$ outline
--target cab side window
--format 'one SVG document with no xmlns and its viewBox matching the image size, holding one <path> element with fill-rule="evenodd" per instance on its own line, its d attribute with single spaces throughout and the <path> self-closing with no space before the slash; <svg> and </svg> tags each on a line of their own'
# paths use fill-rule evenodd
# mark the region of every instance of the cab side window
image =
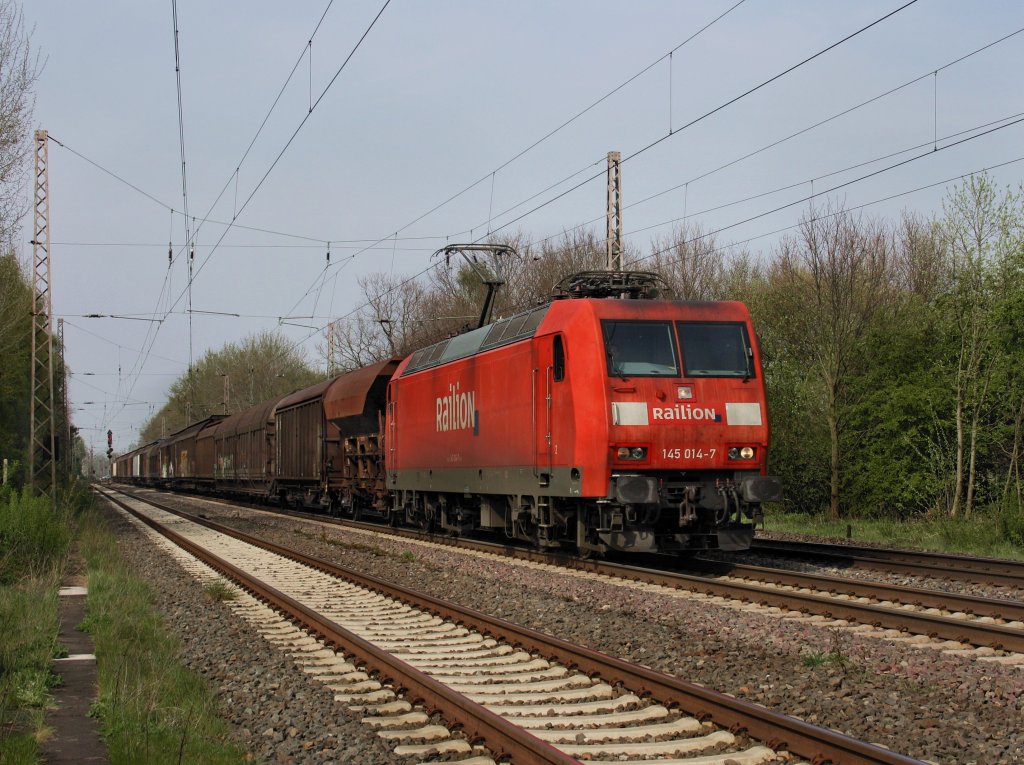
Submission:
<svg viewBox="0 0 1024 765">
<path fill-rule="evenodd" d="M 565 352 L 562 335 L 555 335 L 553 342 L 553 381 L 558 382 L 564 380 L 565 376 Z"/>
</svg>

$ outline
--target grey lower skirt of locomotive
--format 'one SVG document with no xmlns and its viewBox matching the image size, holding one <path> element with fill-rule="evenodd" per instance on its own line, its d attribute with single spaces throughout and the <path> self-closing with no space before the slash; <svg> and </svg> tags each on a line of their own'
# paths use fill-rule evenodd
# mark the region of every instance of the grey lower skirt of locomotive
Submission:
<svg viewBox="0 0 1024 765">
<path fill-rule="evenodd" d="M 621 472 L 612 474 L 612 496 L 587 513 L 584 535 L 588 541 L 596 540 L 607 549 L 634 552 L 667 553 L 686 553 L 714 549 L 729 551 L 749 549 L 756 524 L 763 520 L 762 502 L 782 501 L 782 482 L 778 477 L 761 475 L 753 471 L 723 471 L 689 476 L 678 472 L 637 474 Z"/>
<path fill-rule="evenodd" d="M 706 550 L 748 550 L 754 535 L 755 524 L 762 518 L 762 503 L 782 499 L 782 484 L 778 478 L 751 471 L 722 471 L 688 474 L 675 471 L 653 471 L 641 473 L 613 472 L 609 495 L 602 498 L 584 498 L 551 486 L 556 491 L 542 496 L 534 493 L 488 494 L 485 480 L 477 491 L 454 491 L 452 487 L 424 484 L 412 489 L 394 491 L 392 508 L 365 508 L 361 516 L 378 515 L 387 521 L 455 535 L 492 535 L 546 549 L 574 550 L 585 555 L 612 552 L 685 555 Z"/>
</svg>

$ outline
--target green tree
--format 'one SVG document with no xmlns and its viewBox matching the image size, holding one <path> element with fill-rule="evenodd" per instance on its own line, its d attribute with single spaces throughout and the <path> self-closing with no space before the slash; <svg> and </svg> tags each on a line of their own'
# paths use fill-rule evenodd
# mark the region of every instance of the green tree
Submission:
<svg viewBox="0 0 1024 765">
<path fill-rule="evenodd" d="M 38 54 L 34 52 L 20 6 L 12 0 L 0 0 L 0 254 L 0 328 L 0 457 L 15 461 L 24 469 L 28 458 L 31 358 L 31 286 L 15 255 L 15 244 L 20 241 L 21 223 L 27 210 L 25 204 L 29 167 L 34 101 L 34 88 L 40 69 Z M 19 482 L 24 476 L 19 470 L 14 477 Z"/>
<path fill-rule="evenodd" d="M 1000 305 L 1005 303 L 1011 262 L 1021 242 L 1020 197 L 1008 192 L 1000 196 L 989 178 L 976 175 L 950 193 L 944 205 L 942 232 L 950 263 L 951 287 L 945 298 L 947 333 L 945 364 L 952 375 L 954 388 L 955 468 L 950 516 L 970 515 L 974 509 L 979 452 L 988 433 L 985 426 L 992 386 L 999 362 Z"/>
<path fill-rule="evenodd" d="M 770 320 L 777 354 L 805 368 L 817 384 L 829 438 L 829 514 L 834 518 L 841 517 L 840 493 L 843 463 L 842 447 L 847 423 L 845 418 L 852 391 L 850 381 L 860 372 L 866 360 L 865 341 L 871 327 L 891 314 L 893 306 L 891 236 L 882 224 L 855 219 L 840 209 L 828 209 L 816 217 L 804 218 L 798 238 L 785 239 L 767 273 L 772 305 Z"/>
<path fill-rule="evenodd" d="M 171 384 L 167 403 L 145 423 L 141 431 L 141 442 L 145 443 L 177 431 L 192 423 L 214 414 L 233 414 L 244 410 L 260 402 L 310 385 L 323 378 L 323 374 L 311 368 L 300 351 L 283 336 L 272 332 L 262 332 L 249 336 L 238 343 L 228 343 L 218 351 L 208 350 L 192 368 Z"/>
<path fill-rule="evenodd" d="M 858 375 L 851 380 L 843 447 L 846 467 L 842 489 L 846 504 L 869 514 L 901 517 L 946 507 L 951 467 L 948 446 L 953 433 L 939 413 L 948 411 L 951 400 L 949 379 L 937 373 L 931 352 L 941 341 L 941 328 L 934 307 L 912 292 L 902 294 L 897 321 L 874 322 L 865 340 L 867 363 L 863 364 Z"/>
<path fill-rule="evenodd" d="M 22 469 L 27 465 L 31 392 L 30 388 L 31 360 L 31 333 L 30 312 L 32 290 L 15 256 L 11 253 L 0 256 L 0 361 L 0 461 L 4 458 L 19 463 L 19 471 L 11 477 L 18 483 L 23 479 Z"/>
</svg>

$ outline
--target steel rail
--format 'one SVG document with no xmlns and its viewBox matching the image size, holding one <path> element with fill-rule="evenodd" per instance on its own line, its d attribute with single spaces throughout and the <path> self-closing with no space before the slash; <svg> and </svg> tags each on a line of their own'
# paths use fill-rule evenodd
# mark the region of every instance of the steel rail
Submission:
<svg viewBox="0 0 1024 765">
<path fill-rule="evenodd" d="M 714 560 L 696 559 L 687 563 L 687 568 L 709 574 L 733 576 L 784 585 L 813 588 L 833 594 L 838 593 L 858 597 L 868 597 L 926 608 L 939 608 L 944 610 L 1015 621 L 1024 621 L 1024 602 L 1012 600 L 966 595 L 873 581 L 853 580 L 846 578 Z"/>
<path fill-rule="evenodd" d="M 579 761 L 532 735 L 526 730 L 487 709 L 313 610 L 183 536 L 141 513 L 115 497 L 104 493 L 105 497 L 185 550 L 308 630 L 319 639 L 355 658 L 383 681 L 392 685 L 432 711 L 437 709 L 449 723 L 462 727 L 471 744 L 483 740 L 497 759 L 510 756 L 514 762 L 526 765 L 578 765 Z M 196 523 L 252 544 L 245 536 L 214 523 L 166 508 L 159 508 Z M 266 545 L 256 542 L 255 546 L 280 554 Z M 157 503 L 135 497 L 136 501 L 147 502 L 158 507 Z M 299 562 L 293 555 L 284 555 Z M 322 571 L 321 566 L 311 566 Z"/>
<path fill-rule="evenodd" d="M 881 569 L 916 575 L 1004 585 L 1024 588 L 1024 562 L 991 558 L 978 558 L 969 556 L 918 551 L 851 546 L 813 542 L 795 542 L 755 538 L 751 548 L 753 552 L 763 551 L 806 559 L 822 558 L 838 561 L 837 566 L 859 568 Z M 983 575 L 983 579 L 979 580 L 979 574 Z"/>
<path fill-rule="evenodd" d="M 791 591 L 780 591 L 738 582 L 721 582 L 694 575 L 628 566 L 604 562 L 591 564 L 594 570 L 621 578 L 658 584 L 677 589 L 716 595 L 737 600 L 821 615 L 835 619 L 842 619 L 944 639 L 1017 652 L 1024 652 L 1024 630 L 998 625 L 885 607 L 877 605 L 838 600 L 827 596 Z M 583 569 L 588 562 L 567 561 L 566 566 Z"/>
<path fill-rule="evenodd" d="M 618 683 L 640 695 L 649 695 L 663 704 L 677 706 L 698 719 L 708 719 L 735 732 L 744 732 L 774 749 L 785 749 L 814 762 L 831 762 L 855 765 L 923 765 L 921 761 L 769 709 L 591 649 L 573 644 L 554 636 L 422 593 L 319 559 L 151 500 L 132 497 L 166 511 L 269 551 L 488 635 L 493 636 L 567 666 L 601 678 L 608 683 Z"/>
</svg>

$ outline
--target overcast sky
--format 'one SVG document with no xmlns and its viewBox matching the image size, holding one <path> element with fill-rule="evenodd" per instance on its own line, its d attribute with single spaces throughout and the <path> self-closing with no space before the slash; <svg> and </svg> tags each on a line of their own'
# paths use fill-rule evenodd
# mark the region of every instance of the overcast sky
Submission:
<svg viewBox="0 0 1024 765">
<path fill-rule="evenodd" d="M 443 243 L 478 238 L 489 230 L 520 231 L 533 241 L 587 222 L 603 238 L 606 153 L 621 151 L 627 240 L 644 253 L 685 214 L 728 243 L 764 253 L 809 208 L 806 202 L 771 211 L 919 155 L 920 159 L 845 186 L 833 195 L 870 215 L 894 218 L 904 209 L 937 215 L 949 179 L 1024 157 L 1024 100 L 1019 81 L 1024 61 L 1024 32 L 949 67 L 950 63 L 1024 27 L 1021 2 L 920 0 L 816 59 L 683 130 L 692 121 L 902 6 L 901 1 L 753 0 L 602 2 L 595 0 L 392 0 L 332 85 L 332 80 L 385 1 L 291 2 L 179 0 L 177 9 L 188 210 L 198 228 L 192 301 L 192 356 L 262 329 L 278 328 L 315 358 L 320 326 L 360 305 L 357 276 L 374 271 L 420 272 Z M 49 145 L 54 315 L 64 317 L 74 421 L 98 451 L 110 426 L 118 452 L 126 448 L 190 361 L 185 256 L 168 269 L 168 242 L 177 255 L 185 240 L 172 2 L 31 0 L 24 9 L 46 63 L 38 87 L 36 120 L 57 142 Z M 712 175 L 717 168 L 920 77 L 917 82 Z M 653 63 L 649 70 L 522 156 L 517 155 Z M 1018 186 L 1024 161 L 991 171 L 999 184 Z M 245 152 L 297 62 L 293 77 L 249 153 Z M 88 313 L 166 317 L 163 322 L 81 317 Z M 598 177 L 535 211 L 538 206 L 594 175 Z M 30 255 L 28 217 L 22 255 Z M 325 272 L 328 240 L 332 267 Z"/>
</svg>

